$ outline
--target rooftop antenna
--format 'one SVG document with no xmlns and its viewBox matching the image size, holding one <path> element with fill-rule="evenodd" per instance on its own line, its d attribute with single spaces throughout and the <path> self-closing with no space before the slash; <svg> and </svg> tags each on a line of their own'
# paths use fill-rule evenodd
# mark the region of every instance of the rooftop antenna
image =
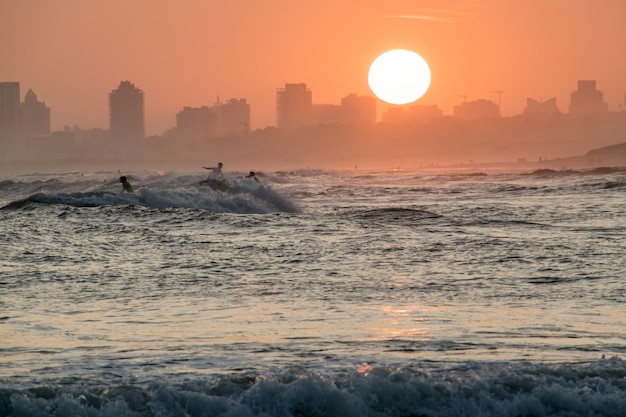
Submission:
<svg viewBox="0 0 626 417">
<path fill-rule="evenodd" d="M 465 103 L 467 98 L 467 95 L 460 95 L 458 96 L 463 98 L 463 103 Z"/>
<path fill-rule="evenodd" d="M 490 93 L 493 93 L 498 94 L 498 104 L 499 110 L 501 113 L 501 97 L 504 92 L 500 90 L 496 90 L 494 91 L 490 91 Z"/>
</svg>

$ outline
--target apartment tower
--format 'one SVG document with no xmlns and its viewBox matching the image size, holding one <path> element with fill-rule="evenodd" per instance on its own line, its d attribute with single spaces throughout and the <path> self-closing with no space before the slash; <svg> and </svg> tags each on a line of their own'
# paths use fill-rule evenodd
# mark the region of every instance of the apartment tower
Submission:
<svg viewBox="0 0 626 417">
<path fill-rule="evenodd" d="M 123 142 L 131 140 L 142 140 L 145 136 L 144 97 L 143 91 L 137 88 L 129 81 L 121 81 L 120 86 L 109 94 L 109 107 L 110 131 L 112 140 Z"/>
</svg>

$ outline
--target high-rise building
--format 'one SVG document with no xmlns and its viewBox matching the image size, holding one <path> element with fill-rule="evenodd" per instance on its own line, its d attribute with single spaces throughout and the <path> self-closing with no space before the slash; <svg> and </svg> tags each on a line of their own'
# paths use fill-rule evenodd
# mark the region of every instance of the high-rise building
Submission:
<svg viewBox="0 0 626 417">
<path fill-rule="evenodd" d="M 30 89 L 29 89 L 21 106 L 23 134 L 27 137 L 45 136 L 50 135 L 51 127 L 50 108 L 46 106 L 45 102 L 39 102 L 35 93 Z"/>
<path fill-rule="evenodd" d="M 312 94 L 310 89 L 308 89 L 305 83 L 291 84 L 287 83 L 284 88 L 278 88 L 276 96 L 277 125 L 279 128 L 292 129 L 296 129 L 300 127 L 309 125 L 311 123 L 312 101 Z"/>
<path fill-rule="evenodd" d="M 181 138 L 195 142 L 201 142 L 216 135 L 243 132 L 248 132 L 250 123 L 250 106 L 244 98 L 240 99 L 230 99 L 225 102 L 220 102 L 218 96 L 218 100 L 213 107 L 204 106 L 196 108 L 188 107 L 184 107 L 176 116 L 176 128 L 177 132 Z"/>
<path fill-rule="evenodd" d="M 176 130 L 178 134 L 182 139 L 194 142 L 201 142 L 207 139 L 213 131 L 217 130 L 217 114 L 211 110 L 208 106 L 204 106 L 195 108 L 186 106 L 181 111 L 176 114 Z"/>
<path fill-rule="evenodd" d="M 218 128 L 220 132 L 248 132 L 250 125 L 250 107 L 245 98 L 238 99 L 232 98 L 223 103 L 218 101 L 214 108 L 218 115 Z"/>
<path fill-rule="evenodd" d="M 129 81 L 121 81 L 120 86 L 109 94 L 109 109 L 111 138 L 116 141 L 139 140 L 145 138 L 144 99 L 144 95 L 143 91 L 137 88 Z"/>
<path fill-rule="evenodd" d="M 578 80 L 578 89 L 571 93 L 571 101 L 569 107 L 569 113 L 576 114 L 593 114 L 604 113 L 608 111 L 608 104 L 603 101 L 603 92 L 596 89 L 596 80 Z"/>
<path fill-rule="evenodd" d="M 331 124 L 343 123 L 343 117 L 342 106 L 334 104 L 313 104 L 311 110 L 310 125 L 315 126 Z"/>
<path fill-rule="evenodd" d="M 19 82 L 0 82 L 0 158 L 5 158 L 13 154 L 16 150 L 21 133 L 20 93 L 20 87 Z"/>
<path fill-rule="evenodd" d="M 351 94 L 341 99 L 342 115 L 342 122 L 348 124 L 360 125 L 363 124 L 372 124 L 376 122 L 376 98 L 369 96 L 358 96 L 355 94 Z"/>
</svg>

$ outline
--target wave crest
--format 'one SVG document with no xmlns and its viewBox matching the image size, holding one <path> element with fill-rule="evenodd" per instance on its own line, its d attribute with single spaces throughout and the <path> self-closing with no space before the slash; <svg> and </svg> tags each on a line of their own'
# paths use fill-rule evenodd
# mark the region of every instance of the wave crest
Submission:
<svg viewBox="0 0 626 417">
<path fill-rule="evenodd" d="M 439 367 L 423 368 L 411 367 L 359 366 L 355 369 L 323 374 L 301 369 L 289 369 L 276 374 L 236 374 L 186 380 L 180 383 L 161 381 L 139 384 L 100 385 L 83 381 L 67 381 L 21 389 L 0 389 L 0 415 L 77 416 L 250 416 L 323 416 L 332 417 L 383 416 L 455 416 L 459 415 L 511 417 L 525 415 L 558 416 L 621 416 L 626 406 L 626 367 L 619 357 L 588 364 L 549 365 L 522 363 L 475 363 L 444 369 Z"/>
</svg>

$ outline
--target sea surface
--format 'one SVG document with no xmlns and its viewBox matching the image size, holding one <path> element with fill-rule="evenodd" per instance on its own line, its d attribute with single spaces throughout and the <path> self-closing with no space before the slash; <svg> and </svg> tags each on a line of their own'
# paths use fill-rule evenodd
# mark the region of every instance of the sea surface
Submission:
<svg viewBox="0 0 626 417">
<path fill-rule="evenodd" d="M 202 172 L 147 171 L 125 172 L 136 193 L 121 193 L 120 172 L 38 173 L 0 178 L 0 416 L 339 416 L 435 417 L 440 416 L 626 416 L 626 169 L 530 170 L 464 168 L 455 170 L 326 171 L 313 169 L 258 173 L 260 183 L 244 178 L 244 173 L 226 172 L 227 187 L 211 188 Z"/>
</svg>

